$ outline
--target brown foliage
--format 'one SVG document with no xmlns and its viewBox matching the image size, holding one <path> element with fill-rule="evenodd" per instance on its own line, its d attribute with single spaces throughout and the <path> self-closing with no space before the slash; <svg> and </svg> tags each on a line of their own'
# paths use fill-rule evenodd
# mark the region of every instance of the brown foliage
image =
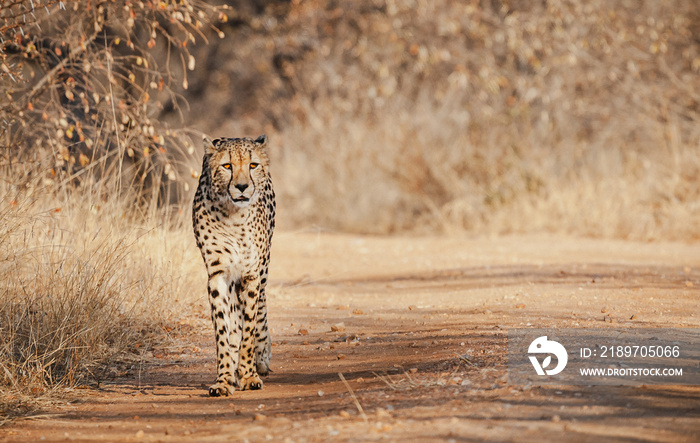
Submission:
<svg viewBox="0 0 700 443">
<path fill-rule="evenodd" d="M 2 160 L 5 166 L 19 163 L 24 168 L 10 173 L 37 172 L 48 182 L 61 186 L 69 182 L 80 184 L 97 177 L 114 177 L 121 188 L 146 190 L 177 179 L 178 168 L 173 164 L 192 151 L 189 138 L 155 119 L 165 103 L 177 110 L 180 99 L 171 89 L 176 78 L 181 88 L 187 88 L 187 72 L 195 69 L 195 61 L 189 49 L 196 40 L 206 40 L 205 33 L 220 33 L 211 23 L 222 10 L 198 0 L 171 2 L 143 2 L 128 0 L 97 2 L 90 0 L 45 1 L 19 0 L 0 6 L 1 55 L 0 92 L 4 98 L 0 107 L 0 137 L 3 143 Z M 157 55 L 165 51 L 169 57 L 161 63 Z M 153 52 L 162 46 L 162 52 Z"/>
</svg>

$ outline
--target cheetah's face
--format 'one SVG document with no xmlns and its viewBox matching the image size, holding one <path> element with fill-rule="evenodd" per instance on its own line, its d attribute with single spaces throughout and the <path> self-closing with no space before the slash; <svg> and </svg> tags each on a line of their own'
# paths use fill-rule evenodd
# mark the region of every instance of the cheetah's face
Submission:
<svg viewBox="0 0 700 443">
<path fill-rule="evenodd" d="M 266 151 L 267 137 L 263 135 L 254 140 L 250 138 L 223 138 L 212 140 L 204 139 L 205 155 L 210 157 L 208 163 L 212 186 L 212 193 L 221 198 L 230 201 L 235 207 L 244 208 L 255 202 L 259 196 L 267 176 L 268 158 Z"/>
</svg>

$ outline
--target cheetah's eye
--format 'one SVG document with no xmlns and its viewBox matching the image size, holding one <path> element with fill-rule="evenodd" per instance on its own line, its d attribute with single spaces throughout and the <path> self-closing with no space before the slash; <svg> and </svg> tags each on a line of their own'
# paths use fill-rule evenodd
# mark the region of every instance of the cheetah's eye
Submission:
<svg viewBox="0 0 700 443">
<path fill-rule="evenodd" d="M 249 167 L 250 167 L 251 170 L 256 168 L 260 165 L 257 163 L 250 163 Z"/>
<path fill-rule="evenodd" d="M 231 165 L 230 163 L 226 163 L 221 166 L 226 169 L 231 169 Z"/>
</svg>

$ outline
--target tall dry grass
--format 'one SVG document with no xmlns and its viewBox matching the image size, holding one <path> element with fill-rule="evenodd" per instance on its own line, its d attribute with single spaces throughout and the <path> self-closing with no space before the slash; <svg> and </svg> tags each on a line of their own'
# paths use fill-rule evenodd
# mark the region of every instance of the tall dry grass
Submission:
<svg viewBox="0 0 700 443">
<path fill-rule="evenodd" d="M 281 183 L 280 211 L 288 226 L 314 224 L 342 230 L 383 234 L 392 232 L 501 234 L 531 232 L 547 232 L 609 238 L 692 241 L 700 238 L 700 138 L 685 141 L 678 122 L 660 122 L 642 115 L 636 116 L 645 131 L 644 140 L 633 142 L 622 141 L 621 134 L 610 134 L 613 139 L 596 146 L 572 139 L 554 149 L 494 130 L 486 150 L 464 129 L 470 122 L 462 121 L 451 103 L 438 106 L 423 104 L 392 107 L 386 115 L 369 124 L 362 118 L 344 117 L 308 108 L 318 124 L 292 126 L 281 133 L 285 149 L 278 150 L 275 179 Z"/>
<path fill-rule="evenodd" d="M 196 291 L 188 292 L 188 288 L 203 287 L 197 252 L 188 229 L 173 223 L 179 216 L 166 214 L 146 219 L 133 215 L 130 201 L 117 197 L 104 201 L 99 195 L 74 189 L 61 192 L 40 187 L 18 194 L 5 184 L 2 190 L 0 229 L 0 383 L 0 412 L 7 417 L 29 411 L 73 387 L 88 384 L 99 384 L 102 380 L 124 373 L 155 344 L 162 343 L 168 327 L 185 312 L 191 312 L 200 300 Z M 188 217 L 179 217 L 185 226 Z M 113 179 L 109 186 L 116 186 Z"/>
</svg>

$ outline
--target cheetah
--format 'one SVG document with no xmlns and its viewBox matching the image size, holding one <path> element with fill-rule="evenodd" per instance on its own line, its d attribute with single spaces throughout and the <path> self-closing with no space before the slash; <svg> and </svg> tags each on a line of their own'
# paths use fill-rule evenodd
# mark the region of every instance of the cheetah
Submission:
<svg viewBox="0 0 700 443">
<path fill-rule="evenodd" d="M 229 396 L 237 389 L 262 389 L 262 377 L 270 372 L 271 342 L 268 327 L 265 291 L 268 275 L 271 242 L 274 228 L 275 196 L 268 168 L 267 137 L 263 135 L 257 138 L 220 138 L 213 140 L 204 137 L 204 154 L 202 170 L 193 204 L 193 225 L 196 242 L 201 252 L 208 275 L 208 296 L 211 308 L 211 316 L 215 331 L 217 360 L 217 380 L 209 389 L 209 396 Z"/>
</svg>

